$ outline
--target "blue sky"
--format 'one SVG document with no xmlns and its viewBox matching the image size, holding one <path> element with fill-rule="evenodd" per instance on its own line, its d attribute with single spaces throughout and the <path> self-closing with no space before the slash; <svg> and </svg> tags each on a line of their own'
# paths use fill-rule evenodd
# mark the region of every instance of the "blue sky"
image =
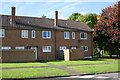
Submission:
<svg viewBox="0 0 120 80">
<path fill-rule="evenodd" d="M 10 15 L 11 13 L 11 7 L 14 6 L 16 7 L 16 15 L 19 16 L 28 16 L 37 17 L 41 17 L 43 14 L 47 16 L 47 18 L 54 18 L 54 11 L 57 10 L 58 10 L 59 14 L 59 18 L 62 19 L 67 19 L 72 13 L 76 13 L 77 12 L 83 14 L 93 13 L 100 14 L 102 9 L 111 5 L 115 4 L 116 2 L 114 1 L 112 2 L 2 2 L 2 12 L 1 10 L 0 14 L 5 14 Z"/>
</svg>

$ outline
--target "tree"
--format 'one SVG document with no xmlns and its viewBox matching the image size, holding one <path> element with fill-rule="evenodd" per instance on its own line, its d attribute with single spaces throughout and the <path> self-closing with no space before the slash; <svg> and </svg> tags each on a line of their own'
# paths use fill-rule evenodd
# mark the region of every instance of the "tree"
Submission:
<svg viewBox="0 0 120 80">
<path fill-rule="evenodd" d="M 119 49 L 120 42 L 119 37 L 120 39 L 119 33 L 120 35 L 120 29 L 119 31 L 120 25 L 120 0 L 117 4 L 113 5 L 102 10 L 102 12 L 100 16 L 99 20 L 94 28 L 95 32 L 96 32 L 96 36 L 94 38 L 95 43 L 97 43 L 100 49 L 101 48 L 103 47 L 104 49 L 109 51 L 111 53 L 109 54 L 111 58 L 113 54 L 116 54 L 117 56 L 120 55 L 120 47 Z M 105 40 L 100 40 L 104 38 L 103 37 L 103 35 Z M 100 36 L 101 34 L 102 36 Z"/>
<path fill-rule="evenodd" d="M 68 20 L 71 20 L 76 21 L 76 19 L 80 16 L 84 16 L 79 13 L 73 13 L 73 14 L 69 16 Z"/>
<path fill-rule="evenodd" d="M 81 15 L 80 13 L 73 13 L 68 19 L 68 20 L 81 21 L 83 22 L 91 28 L 95 27 L 94 26 L 97 22 L 97 16 L 99 15 L 95 14 L 90 13 L 92 14 Z"/>
</svg>

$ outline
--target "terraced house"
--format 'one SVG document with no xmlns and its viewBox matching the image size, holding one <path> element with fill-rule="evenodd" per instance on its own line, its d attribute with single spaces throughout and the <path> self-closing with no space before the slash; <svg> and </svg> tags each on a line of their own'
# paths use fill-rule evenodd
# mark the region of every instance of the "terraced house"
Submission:
<svg viewBox="0 0 120 80">
<path fill-rule="evenodd" d="M 58 19 L 58 11 L 55 11 L 55 17 L 54 19 L 44 18 L 34 17 L 20 16 L 16 16 L 15 13 L 15 7 L 12 7 L 11 13 L 13 14 L 9 15 L 0 15 L 2 21 L 2 25 L 0 27 L 0 38 L 2 41 L 2 45 L 0 48 L 2 51 L 2 58 L 0 59 L 11 61 L 12 63 L 12 60 L 19 61 L 19 58 L 23 58 L 21 59 L 24 60 L 32 57 L 30 56 L 33 55 L 35 59 L 35 60 L 48 59 L 58 59 L 59 56 L 63 54 L 59 53 L 60 50 L 69 49 L 75 50 L 79 49 L 84 52 L 84 57 L 93 55 L 92 54 L 92 30 L 86 25 L 82 22 L 73 21 L 65 20 Z M 34 53 L 35 54 L 31 54 L 33 49 Z M 16 59 L 15 57 L 14 55 L 16 55 Z M 81 52 L 78 53 L 81 54 Z M 76 55 L 75 53 L 74 55 Z M 27 52 L 24 52 L 25 51 Z M 27 57 L 24 57 L 25 56 Z"/>
</svg>

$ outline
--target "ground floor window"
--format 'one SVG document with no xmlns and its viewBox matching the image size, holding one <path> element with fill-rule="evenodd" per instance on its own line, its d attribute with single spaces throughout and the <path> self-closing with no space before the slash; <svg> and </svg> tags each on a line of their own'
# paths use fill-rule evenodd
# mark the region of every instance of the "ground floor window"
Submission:
<svg viewBox="0 0 120 80">
<path fill-rule="evenodd" d="M 22 46 L 23 47 L 15 47 L 15 49 L 20 50 L 22 50 L 26 48 Z"/>
<path fill-rule="evenodd" d="M 42 48 L 43 52 L 51 52 L 51 46 L 43 46 L 43 50 Z"/>
<path fill-rule="evenodd" d="M 71 49 L 77 49 L 77 47 L 73 46 L 75 47 L 71 47 Z"/>
<path fill-rule="evenodd" d="M 88 46 L 81 46 L 81 49 L 84 51 L 88 51 Z"/>
<path fill-rule="evenodd" d="M 63 50 L 68 48 L 65 46 L 61 46 L 60 45 L 59 50 Z"/>
<path fill-rule="evenodd" d="M 10 50 L 12 48 L 10 47 L 6 46 L 8 47 L 1 47 L 1 50 Z"/>
</svg>

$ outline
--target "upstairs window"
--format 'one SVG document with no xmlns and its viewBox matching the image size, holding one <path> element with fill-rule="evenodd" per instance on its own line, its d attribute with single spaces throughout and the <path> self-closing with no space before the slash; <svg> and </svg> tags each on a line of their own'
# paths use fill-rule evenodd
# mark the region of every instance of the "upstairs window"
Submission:
<svg viewBox="0 0 120 80">
<path fill-rule="evenodd" d="M 36 36 L 35 32 L 36 31 L 32 30 L 32 38 L 35 38 Z"/>
<path fill-rule="evenodd" d="M 22 30 L 21 33 L 22 33 L 21 36 L 23 38 L 28 38 L 28 30 Z"/>
<path fill-rule="evenodd" d="M 1 47 L 1 50 L 10 50 L 12 48 L 10 47 Z"/>
<path fill-rule="evenodd" d="M 64 39 L 69 39 L 69 32 L 64 32 Z"/>
<path fill-rule="evenodd" d="M 43 46 L 43 52 L 51 52 L 51 46 Z"/>
<path fill-rule="evenodd" d="M 72 32 L 72 39 L 75 39 L 75 32 Z"/>
<path fill-rule="evenodd" d="M 16 50 L 24 50 L 26 48 L 24 47 L 15 47 Z"/>
<path fill-rule="evenodd" d="M 5 36 L 5 29 L 0 29 L 0 38 L 6 37 Z"/>
<path fill-rule="evenodd" d="M 81 49 L 84 51 L 88 51 L 88 46 L 81 46 Z"/>
<path fill-rule="evenodd" d="M 87 39 L 87 33 L 80 33 L 80 39 Z"/>
<path fill-rule="evenodd" d="M 51 31 L 42 31 L 42 38 L 47 39 L 45 38 L 50 39 L 51 37 Z"/>
</svg>

